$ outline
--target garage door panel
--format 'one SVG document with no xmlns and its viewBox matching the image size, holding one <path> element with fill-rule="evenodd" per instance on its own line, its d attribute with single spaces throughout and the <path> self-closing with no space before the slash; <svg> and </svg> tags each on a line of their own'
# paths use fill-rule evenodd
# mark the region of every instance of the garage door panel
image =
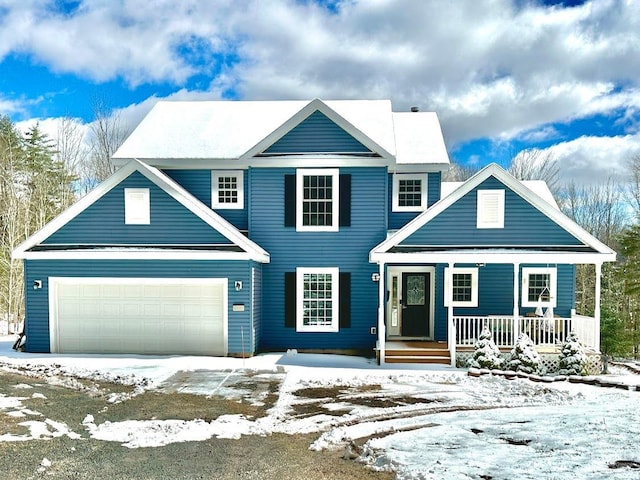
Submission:
<svg viewBox="0 0 640 480">
<path fill-rule="evenodd" d="M 170 280 L 158 279 L 136 279 L 137 283 L 130 279 L 61 279 L 54 289 L 56 306 L 52 322 L 55 329 L 56 347 L 59 352 L 135 353 L 158 354 L 191 354 L 226 355 L 225 326 L 225 284 L 221 281 L 203 281 L 199 279 Z"/>
</svg>

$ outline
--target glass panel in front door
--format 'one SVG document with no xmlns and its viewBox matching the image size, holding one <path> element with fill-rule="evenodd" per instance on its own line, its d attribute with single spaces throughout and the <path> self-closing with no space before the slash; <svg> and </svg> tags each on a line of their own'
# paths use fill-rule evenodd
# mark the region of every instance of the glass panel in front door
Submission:
<svg viewBox="0 0 640 480">
<path fill-rule="evenodd" d="M 411 306 L 416 305 L 425 305 L 425 277 L 422 273 L 421 275 L 407 275 L 407 281 L 406 304 Z"/>
</svg>

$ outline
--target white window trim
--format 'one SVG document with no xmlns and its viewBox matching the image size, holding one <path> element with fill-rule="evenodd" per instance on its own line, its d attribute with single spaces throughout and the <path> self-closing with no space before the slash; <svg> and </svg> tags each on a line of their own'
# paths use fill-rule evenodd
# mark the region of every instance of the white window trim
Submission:
<svg viewBox="0 0 640 480">
<path fill-rule="evenodd" d="M 457 267 L 453 268 L 452 274 L 471 274 L 472 284 L 471 283 L 472 293 L 472 297 L 470 301 L 466 302 L 460 301 L 452 302 L 452 295 L 452 291 L 449 291 L 449 273 L 450 269 L 446 266 L 444 276 L 444 301 L 446 308 L 452 303 L 452 306 L 457 307 L 478 307 L 478 268 L 470 267 L 469 268 Z"/>
<path fill-rule="evenodd" d="M 243 170 L 212 170 L 212 208 L 217 209 L 244 209 L 244 174 Z M 226 177 L 224 176 L 236 177 L 237 185 L 238 202 L 236 204 L 228 203 L 220 203 L 218 195 L 218 181 L 220 177 Z"/>
<path fill-rule="evenodd" d="M 428 178 L 427 174 L 394 174 L 393 177 L 392 200 L 392 212 L 417 212 L 426 210 L 427 206 L 427 202 Z M 420 206 L 399 206 L 399 188 L 400 180 L 421 180 L 421 202 Z"/>
<path fill-rule="evenodd" d="M 505 191 L 492 189 L 493 190 L 477 190 L 477 229 L 504 228 L 505 198 Z M 498 202 L 496 216 L 497 217 L 495 221 L 490 221 L 486 219 L 487 202 L 491 199 L 497 199 Z"/>
<path fill-rule="evenodd" d="M 339 231 L 339 169 L 297 169 L 296 174 L 296 231 L 336 232 Z M 318 226 L 313 226 L 303 225 L 303 180 L 305 176 L 332 176 L 332 225 Z"/>
<path fill-rule="evenodd" d="M 124 188 L 125 225 L 139 225 L 150 224 L 150 194 L 148 188 Z"/>
<path fill-rule="evenodd" d="M 320 268 L 298 267 L 296 271 L 296 332 L 339 332 L 339 268 Z M 332 274 L 332 320 L 331 325 L 319 326 L 304 326 L 304 275 L 309 273 L 322 274 Z"/>
<path fill-rule="evenodd" d="M 553 267 L 526 267 L 522 269 L 522 307 L 550 307 L 555 308 L 557 305 L 557 269 Z M 529 301 L 528 294 L 529 274 L 549 274 L 550 281 L 549 290 L 550 292 L 549 297 L 549 301 L 544 301 L 540 302 L 536 301 Z"/>
</svg>

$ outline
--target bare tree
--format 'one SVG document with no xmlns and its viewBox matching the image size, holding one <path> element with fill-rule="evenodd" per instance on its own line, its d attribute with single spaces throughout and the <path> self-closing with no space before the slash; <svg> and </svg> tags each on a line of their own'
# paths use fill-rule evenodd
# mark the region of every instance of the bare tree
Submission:
<svg viewBox="0 0 640 480">
<path fill-rule="evenodd" d="M 627 164 L 629 171 L 629 185 L 628 192 L 629 202 L 638 220 L 640 220 L 640 153 L 628 160 Z"/>
<path fill-rule="evenodd" d="M 534 149 L 529 149 L 521 151 L 512 158 L 508 171 L 515 177 L 520 180 L 544 180 L 553 195 L 557 198 L 560 189 L 559 178 L 559 168 L 556 160 L 551 152 Z"/>
<path fill-rule="evenodd" d="M 455 182 L 466 181 L 467 180 L 477 173 L 481 169 L 477 166 L 468 164 L 464 165 L 454 160 L 450 165 L 448 170 L 443 173 L 443 180 L 446 181 Z"/>
</svg>

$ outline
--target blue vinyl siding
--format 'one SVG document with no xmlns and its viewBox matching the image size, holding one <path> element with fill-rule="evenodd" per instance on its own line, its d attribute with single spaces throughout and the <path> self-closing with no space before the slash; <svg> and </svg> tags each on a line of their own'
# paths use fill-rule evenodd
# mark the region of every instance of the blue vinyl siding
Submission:
<svg viewBox="0 0 640 480">
<path fill-rule="evenodd" d="M 388 228 L 391 230 L 396 230 L 401 228 L 416 217 L 423 212 L 394 212 L 392 207 L 393 203 L 393 174 L 388 174 L 388 185 L 387 189 L 388 193 L 388 201 L 389 223 Z M 427 206 L 430 207 L 438 201 L 440 200 L 441 190 L 441 172 L 429 172 L 427 178 Z"/>
<path fill-rule="evenodd" d="M 42 280 L 42 288 L 37 290 L 25 287 L 27 352 L 50 352 L 49 329 L 49 277 L 110 277 L 171 278 L 228 278 L 228 350 L 231 355 L 243 352 L 242 337 L 244 333 L 244 352 L 251 351 L 251 261 L 212 261 L 156 260 L 25 260 L 25 286 L 33 285 L 34 280 Z M 232 306 L 235 302 L 245 304 L 245 312 L 232 312 Z M 239 291 L 235 290 L 234 283 L 237 279 L 243 282 L 243 288 Z"/>
<path fill-rule="evenodd" d="M 524 245 L 539 246 L 562 245 L 569 246 L 582 245 L 579 241 L 560 226 L 493 177 L 492 176 L 403 241 L 400 245 Z M 477 229 L 477 191 L 485 189 L 505 189 L 505 205 L 504 228 L 498 229 Z"/>
<path fill-rule="evenodd" d="M 252 307 L 253 329 L 252 335 L 253 341 L 253 352 L 257 351 L 260 347 L 262 312 L 262 264 L 254 262 L 252 267 L 253 271 L 252 292 Z"/>
<path fill-rule="evenodd" d="M 230 241 L 137 171 L 128 177 L 44 241 L 43 244 L 112 245 L 204 244 L 231 244 Z M 126 225 L 124 219 L 124 188 L 149 188 L 151 216 L 149 225 Z"/>
<path fill-rule="evenodd" d="M 252 169 L 250 230 L 251 238 L 270 253 L 271 263 L 263 265 L 263 306 L 264 314 L 261 329 L 261 349 L 369 349 L 374 347 L 376 337 L 370 334 L 370 327 L 377 324 L 377 311 L 378 285 L 370 279 L 373 272 L 377 272 L 377 266 L 368 262 L 369 250 L 386 237 L 385 217 L 386 209 L 386 168 L 340 168 L 340 174 L 351 174 L 351 227 L 340 227 L 340 232 L 296 232 L 295 227 L 284 227 L 284 174 L 294 174 L 296 169 Z M 336 333 L 297 333 L 294 328 L 285 328 L 284 295 L 284 284 L 285 272 L 294 272 L 297 267 L 337 267 L 343 272 L 351 272 L 351 326 Z"/>
<path fill-rule="evenodd" d="M 513 315 L 513 264 L 488 264 L 483 267 L 478 267 L 478 307 L 454 307 L 454 316 L 460 316 Z M 561 317 L 570 317 L 575 304 L 575 266 L 566 264 L 556 265 L 540 265 L 529 264 L 520 266 L 520 272 L 518 281 L 519 289 L 518 303 L 521 315 L 536 311 L 534 307 L 522 307 L 522 269 L 529 267 L 552 267 L 557 268 L 557 305 L 554 309 L 554 314 Z M 441 264 L 436 267 L 435 302 L 435 339 L 441 341 L 447 340 L 447 321 L 448 309 L 444 305 L 444 273 L 446 265 Z M 456 264 L 456 267 L 473 267 L 473 265 Z"/>
<path fill-rule="evenodd" d="M 317 153 L 371 153 L 369 149 L 322 113 L 317 111 L 310 115 L 264 151 L 265 154 Z"/>
</svg>

